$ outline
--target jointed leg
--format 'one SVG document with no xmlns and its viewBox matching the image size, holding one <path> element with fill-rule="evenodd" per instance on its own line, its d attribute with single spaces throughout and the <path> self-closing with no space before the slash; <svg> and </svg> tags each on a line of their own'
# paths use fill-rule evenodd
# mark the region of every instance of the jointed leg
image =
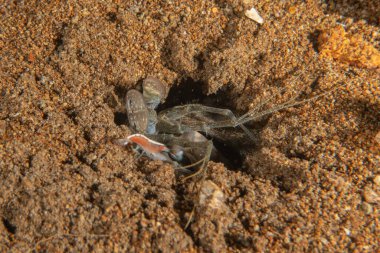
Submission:
<svg viewBox="0 0 380 253">
<path fill-rule="evenodd" d="M 182 179 L 182 181 L 184 181 L 188 179 L 198 175 L 202 173 L 203 172 L 204 174 L 202 178 L 205 177 L 207 166 L 206 166 L 210 159 L 213 146 L 213 145 L 212 141 L 207 141 L 207 145 L 205 155 L 202 159 L 194 163 L 184 167 L 185 168 L 193 167 L 194 166 L 198 164 L 201 164 L 200 168 L 194 173 Z"/>
<path fill-rule="evenodd" d="M 247 135 L 253 140 L 255 140 L 251 132 L 243 125 L 238 123 L 236 116 L 228 109 L 223 109 L 196 104 L 188 104 L 190 105 L 179 106 L 169 109 L 160 113 L 159 116 L 161 122 L 168 122 L 165 125 L 173 126 L 176 125 L 176 129 L 180 132 L 184 132 L 189 130 L 198 131 L 203 131 L 207 133 L 209 129 L 240 126 Z"/>
<path fill-rule="evenodd" d="M 309 102 L 315 100 L 320 97 L 324 96 L 330 93 L 334 90 L 327 91 L 310 98 L 300 101 L 295 101 L 297 97 L 298 96 L 295 96 L 291 99 L 281 104 L 277 105 L 270 109 L 260 112 L 259 111 L 258 114 L 256 110 L 252 110 L 248 112 L 242 116 L 237 120 L 237 122 L 236 126 L 239 126 L 253 120 L 258 119 L 262 117 L 273 113 L 284 109 L 292 107 Z"/>
<path fill-rule="evenodd" d="M 201 188 L 203 184 L 207 174 L 207 165 L 211 155 L 211 153 L 213 146 L 212 141 L 208 141 L 206 153 L 204 157 L 201 161 L 202 161 L 202 164 L 199 170 L 191 175 L 188 176 L 183 179 L 184 180 L 195 176 L 203 172 L 203 174 L 201 180 L 197 183 L 199 183 L 198 197 L 196 198 L 199 199 L 200 191 L 201 193 Z M 194 214 L 195 210 L 195 205 L 194 205 L 187 222 L 185 226 L 185 229 L 189 226 Z"/>
<path fill-rule="evenodd" d="M 167 119 L 176 120 L 181 118 L 189 114 L 195 113 L 198 112 L 206 112 L 213 113 L 226 116 L 229 118 L 234 117 L 233 113 L 229 110 L 206 106 L 199 104 L 187 104 L 189 105 L 176 106 L 172 108 L 162 111 L 159 116 L 160 118 L 164 117 Z"/>
</svg>

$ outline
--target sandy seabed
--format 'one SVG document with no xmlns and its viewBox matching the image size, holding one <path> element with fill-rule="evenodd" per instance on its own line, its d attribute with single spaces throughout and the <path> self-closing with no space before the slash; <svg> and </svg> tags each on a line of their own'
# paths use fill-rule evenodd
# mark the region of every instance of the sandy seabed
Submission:
<svg viewBox="0 0 380 253">
<path fill-rule="evenodd" d="M 4 1 L 0 5 L 0 231 L 0 252 L 25 252 L 29 250 L 40 252 L 151 252 L 241 252 L 375 252 L 380 250 L 380 89 L 379 66 L 365 65 L 366 56 L 363 64 L 330 54 L 321 54 L 321 34 L 342 25 L 347 36 L 360 36 L 376 55 L 380 47 L 379 21 L 380 5 L 378 1 L 263 1 L 144 1 L 70 1 Z M 334 91 L 314 101 L 275 113 L 261 121 L 246 125 L 258 136 L 253 146 L 237 148 L 242 158 L 240 167 L 232 169 L 222 163 L 209 162 L 207 179 L 223 193 L 222 203 L 217 207 L 199 203 L 194 191 L 195 179 L 184 183 L 176 177 L 172 165 L 143 158 L 136 160 L 133 152 L 104 140 L 125 137 L 132 133 L 127 123 L 123 99 L 126 91 L 134 87 L 149 75 L 155 76 L 171 87 L 190 87 L 200 85 L 203 91 L 202 98 L 207 101 L 207 95 L 223 93 L 217 101 L 219 106 L 230 109 L 240 115 L 252 108 L 266 97 L 285 88 L 285 93 L 269 103 L 268 107 L 288 98 L 300 91 L 306 96 L 330 90 Z M 265 20 L 261 26 L 243 15 L 253 5 Z M 184 229 L 194 204 L 196 206 L 193 222 Z M 348 44 L 357 52 L 355 43 Z"/>
</svg>

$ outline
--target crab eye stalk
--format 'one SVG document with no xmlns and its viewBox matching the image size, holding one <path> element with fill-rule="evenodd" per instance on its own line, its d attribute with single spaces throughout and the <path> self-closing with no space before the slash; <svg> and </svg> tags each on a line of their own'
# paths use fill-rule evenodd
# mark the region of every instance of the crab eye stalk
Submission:
<svg viewBox="0 0 380 253">
<path fill-rule="evenodd" d="M 166 86 L 158 79 L 154 77 L 148 76 L 143 82 L 143 97 L 147 106 L 152 109 L 155 109 L 158 105 L 159 104 L 165 100 L 167 92 L 166 90 Z"/>
<path fill-rule="evenodd" d="M 127 92 L 125 100 L 126 100 L 126 107 L 128 118 L 129 123 L 132 128 L 138 132 L 145 132 L 147 128 L 148 124 L 148 120 L 149 114 L 148 109 L 145 103 L 143 96 L 139 91 L 132 89 Z"/>
</svg>

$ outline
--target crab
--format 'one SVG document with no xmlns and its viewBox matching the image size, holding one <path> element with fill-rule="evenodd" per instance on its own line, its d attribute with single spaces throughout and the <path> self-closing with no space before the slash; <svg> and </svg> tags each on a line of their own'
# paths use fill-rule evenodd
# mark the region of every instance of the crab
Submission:
<svg viewBox="0 0 380 253">
<path fill-rule="evenodd" d="M 173 163 L 175 165 L 187 163 L 187 166 L 202 164 L 213 155 L 219 155 L 217 151 L 210 140 L 204 136 L 214 129 L 240 127 L 248 137 L 254 140 L 254 136 L 244 124 L 250 121 L 256 120 L 271 113 L 307 102 L 325 94 L 325 93 L 300 101 L 293 99 L 275 106 L 267 110 L 262 110 L 263 106 L 267 104 L 273 97 L 266 99 L 251 110 L 239 117 L 236 117 L 232 110 L 206 106 L 201 104 L 189 104 L 172 107 L 161 111 L 157 114 L 156 109 L 159 104 L 165 101 L 167 93 L 166 86 L 157 78 L 150 76 L 143 81 L 142 88 L 142 93 L 136 89 L 132 89 L 128 91 L 125 97 L 127 115 L 130 126 L 136 134 L 129 136 L 125 139 L 120 139 L 115 142 L 121 145 L 135 144 L 142 153 L 155 160 L 160 160 Z"/>
<path fill-rule="evenodd" d="M 240 127 L 249 138 L 253 141 L 255 140 L 254 136 L 244 124 L 283 109 L 295 106 L 313 100 L 330 92 L 328 91 L 310 98 L 298 101 L 294 98 L 266 110 L 262 109 L 273 97 L 266 99 L 251 110 L 239 117 L 236 117 L 232 110 L 206 106 L 201 104 L 191 104 L 176 106 L 163 110 L 158 113 L 156 111 L 157 106 L 165 100 L 167 94 L 166 87 L 160 80 L 154 77 L 148 77 L 143 81 L 142 88 L 142 93 L 136 89 L 132 89 L 128 91 L 125 97 L 127 114 L 130 126 L 135 133 L 124 139 L 119 139 L 115 142 L 120 145 L 126 145 L 131 144 L 135 145 L 137 150 L 154 160 L 159 160 L 172 163 L 176 169 L 181 173 L 183 181 L 196 176 L 200 175 L 199 183 L 194 185 L 194 190 L 198 192 L 198 198 L 201 199 L 202 195 L 202 186 L 206 179 L 207 163 L 213 157 L 218 156 L 218 150 L 214 147 L 213 142 L 205 137 L 215 129 L 224 128 Z M 186 224 L 185 229 L 189 226 L 195 212 L 195 202 Z"/>
<path fill-rule="evenodd" d="M 123 139 L 114 140 L 116 144 L 126 146 L 124 145 L 133 144 L 136 146 L 135 150 L 140 152 L 145 155 L 154 160 L 159 160 L 172 163 L 178 167 L 178 164 L 186 160 L 196 164 L 200 164 L 205 155 L 207 149 L 207 145 L 212 145 L 208 139 L 201 134 L 188 128 L 184 131 L 173 126 L 171 130 L 165 128 L 170 125 L 170 115 L 161 116 L 161 113 L 157 114 L 155 110 L 159 104 L 165 100 L 167 94 L 165 85 L 159 80 L 153 77 L 148 77 L 143 82 L 143 93 L 135 89 L 129 90 L 125 97 L 127 115 L 130 126 L 135 133 Z"/>
</svg>

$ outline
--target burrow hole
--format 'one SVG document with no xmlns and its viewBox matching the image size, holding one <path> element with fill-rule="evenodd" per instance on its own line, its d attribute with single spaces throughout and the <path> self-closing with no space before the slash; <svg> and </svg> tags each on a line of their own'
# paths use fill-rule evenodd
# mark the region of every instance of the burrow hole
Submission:
<svg viewBox="0 0 380 253">
<path fill-rule="evenodd" d="M 231 109 L 233 105 L 232 101 L 231 90 L 228 86 L 219 90 L 216 94 L 206 95 L 204 82 L 196 81 L 190 78 L 182 80 L 179 84 L 172 86 L 164 103 L 159 105 L 156 112 L 179 105 L 194 104 L 199 104 L 226 109 Z M 202 133 L 203 135 L 212 140 L 215 147 L 221 155 L 221 158 L 213 161 L 224 163 L 227 168 L 234 170 L 240 169 L 242 167 L 244 160 L 244 150 L 254 147 L 254 143 L 251 143 L 248 147 L 234 140 L 219 139 L 218 136 L 213 135 L 213 136 Z M 128 125 L 128 119 L 125 111 L 118 111 L 114 113 L 114 121 L 116 125 Z M 124 98 L 126 92 L 127 91 L 119 87 L 116 92 L 120 98 Z M 228 129 L 232 131 L 242 131 L 239 129 Z M 123 94 L 120 93 L 121 89 Z"/>
</svg>

